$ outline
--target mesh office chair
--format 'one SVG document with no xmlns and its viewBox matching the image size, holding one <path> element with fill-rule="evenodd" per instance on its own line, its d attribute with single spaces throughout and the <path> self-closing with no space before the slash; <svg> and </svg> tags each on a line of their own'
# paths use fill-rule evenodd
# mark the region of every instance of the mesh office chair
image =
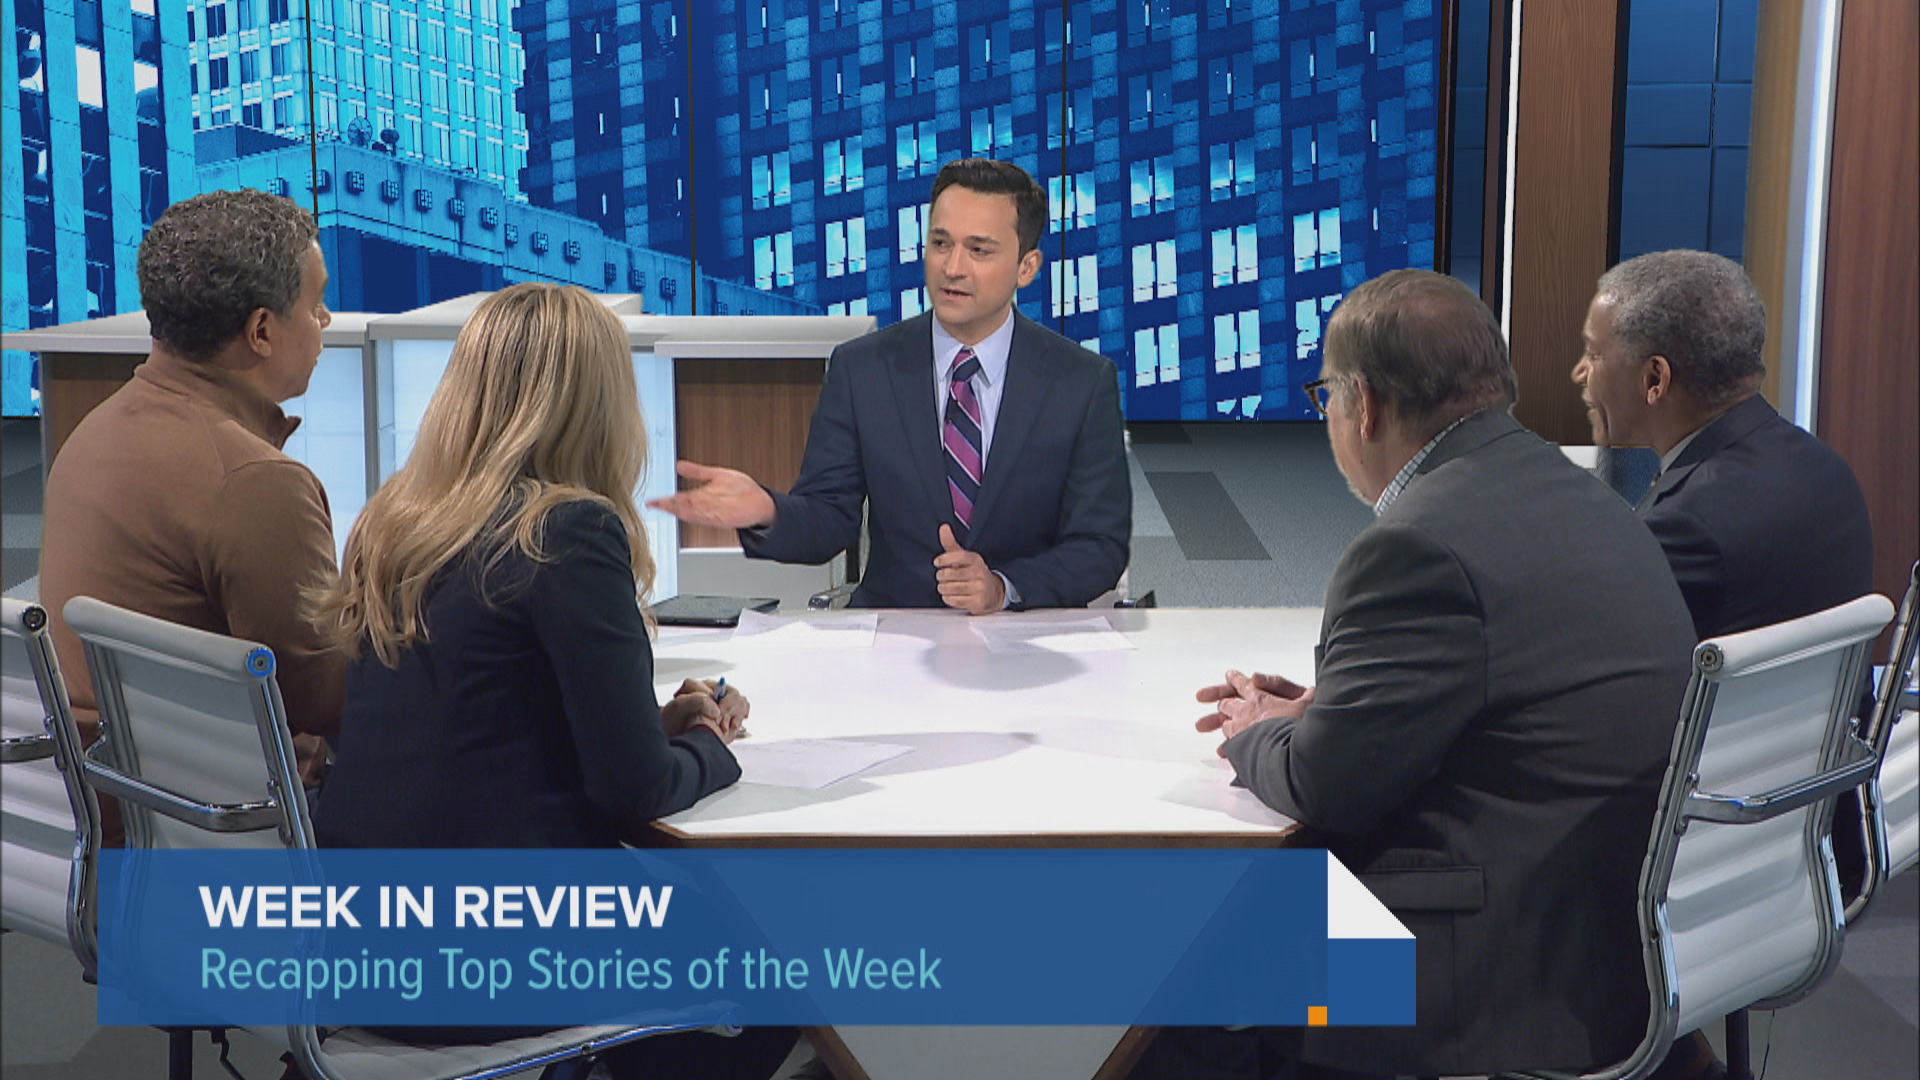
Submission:
<svg viewBox="0 0 1920 1080">
<path fill-rule="evenodd" d="M 1920 605 L 1920 562 L 1915 562 L 1898 616 L 1888 662 L 1881 674 L 1863 736 L 1880 758 L 1880 768 L 1871 781 L 1860 789 L 1862 845 L 1866 855 L 1864 875 L 1858 895 L 1850 899 L 1845 912 L 1849 926 L 1865 914 L 1883 883 L 1920 862 L 1920 714 L 1920 633 L 1916 610 Z"/>
<path fill-rule="evenodd" d="M 4 673 L 0 681 L 0 833 L 0 926 L 70 948 L 80 962 L 84 978 L 93 979 L 95 961 L 92 912 L 94 856 L 100 844 L 98 803 L 79 777 L 80 738 L 47 629 L 46 611 L 35 604 L 7 598 L 0 602 L 0 646 L 4 646 Z"/>
<path fill-rule="evenodd" d="M 64 609 L 68 626 L 82 639 L 99 701 L 103 735 L 83 767 L 88 785 L 123 800 L 129 849 L 284 846 L 297 851 L 314 848 L 312 828 L 270 650 L 260 645 L 172 624 L 79 596 Z M 310 1024 L 274 1029 L 310 1080 L 486 1080 L 573 1059 L 651 1035 L 704 1028 L 692 1022 L 642 1027 L 618 1026 L 577 1027 L 488 1045 L 432 1046 L 403 1043 L 354 1028 L 321 1030 Z"/>
<path fill-rule="evenodd" d="M 1626 1060 L 1585 1075 L 1587 1080 L 1639 1080 L 1658 1066 L 1676 1035 L 1728 1016 L 1729 1076 L 1747 1074 L 1746 1008 L 1781 1008 L 1811 993 L 1839 961 L 1844 925 L 1829 836 L 1835 795 L 1862 782 L 1877 764 L 1872 749 L 1851 731 L 1859 684 L 1873 641 L 1893 615 L 1886 598 L 1871 594 L 1845 605 L 1777 625 L 1709 640 L 1698 644 L 1638 890 L 1641 943 L 1652 1007 L 1643 1041 Z M 1522 1076 L 1561 1077 L 1546 1071 Z"/>
</svg>

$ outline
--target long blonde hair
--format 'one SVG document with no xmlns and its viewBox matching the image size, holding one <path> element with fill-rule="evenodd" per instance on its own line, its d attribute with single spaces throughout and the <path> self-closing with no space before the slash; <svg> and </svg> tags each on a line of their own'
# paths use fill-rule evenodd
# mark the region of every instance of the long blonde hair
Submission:
<svg viewBox="0 0 1920 1080">
<path fill-rule="evenodd" d="M 611 508 L 625 527 L 638 597 L 649 593 L 656 573 L 633 492 L 645 467 L 646 441 L 625 327 L 593 294 L 574 286 L 522 282 L 499 291 L 481 304 L 458 335 L 447 370 L 433 395 L 406 463 L 369 501 L 350 532 L 338 581 L 312 595 L 313 620 L 324 635 L 355 658 L 369 645 L 381 664 L 394 667 L 402 650 L 428 635 L 422 619 L 425 591 L 437 572 L 472 547 L 491 567 L 512 548 L 543 562 L 542 530 L 547 512 L 560 503 L 585 499 Z"/>
</svg>

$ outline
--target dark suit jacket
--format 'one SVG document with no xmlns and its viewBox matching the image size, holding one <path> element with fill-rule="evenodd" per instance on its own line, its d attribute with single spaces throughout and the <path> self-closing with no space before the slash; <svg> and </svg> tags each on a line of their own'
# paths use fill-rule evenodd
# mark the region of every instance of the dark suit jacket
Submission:
<svg viewBox="0 0 1920 1080">
<path fill-rule="evenodd" d="M 1469 419 L 1439 443 L 1404 493 L 1345 552 L 1328 586 L 1314 700 L 1300 720 L 1259 723 L 1224 744 L 1238 777 L 1267 804 L 1307 825 L 1307 838 L 1332 850 L 1416 934 L 1417 1025 L 1410 1029 L 1303 1029 L 1297 1051 L 1307 1061 L 1371 1073 L 1455 1074 L 1581 1066 L 1618 1061 L 1636 1046 L 1648 1015 L 1633 898 L 1695 644 L 1658 546 L 1613 493 L 1500 411 Z"/>
<path fill-rule="evenodd" d="M 1707 424 L 1655 484 L 1638 509 L 1663 548 L 1689 607 L 1698 639 L 1704 639 L 1782 622 L 1851 601 L 1872 591 L 1872 534 L 1868 510 L 1859 485 L 1844 459 L 1817 439 L 1780 416 L 1757 394 Z"/>
<path fill-rule="evenodd" d="M 656 818 L 681 810 L 740 777 L 731 751 L 704 727 L 672 740 L 664 735 L 654 691 L 651 648 L 634 593 L 627 539 L 616 515 L 600 505 L 580 500 L 552 509 L 545 525 L 546 562 L 534 563 L 512 549 L 488 572 L 469 553 L 441 572 L 429 588 L 424 610 L 429 637 L 405 649 L 396 668 L 387 669 L 369 652 L 351 664 L 337 758 L 315 810 L 316 834 L 323 847 L 608 847 Z"/>
<path fill-rule="evenodd" d="M 851 545 L 859 533 L 863 500 L 869 507 L 869 549 L 865 570 L 851 604 L 868 607 L 941 607 L 932 562 L 941 551 L 938 526 L 953 523 L 933 388 L 930 312 L 843 344 L 833 353 L 809 433 L 800 476 L 789 493 L 772 492 L 778 515 L 770 530 L 740 532 L 746 555 L 788 562 L 822 564 Z M 1131 496 L 1114 364 L 1027 319 L 1016 310 L 1006 378 L 968 546 L 1015 586 L 1027 607 L 1080 607 L 1114 586 L 1129 560 Z"/>
</svg>

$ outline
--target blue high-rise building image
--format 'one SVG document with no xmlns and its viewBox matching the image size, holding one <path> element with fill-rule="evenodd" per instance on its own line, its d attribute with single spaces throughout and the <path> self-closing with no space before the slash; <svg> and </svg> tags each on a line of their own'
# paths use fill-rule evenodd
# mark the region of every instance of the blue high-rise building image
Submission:
<svg viewBox="0 0 1920 1080">
<path fill-rule="evenodd" d="M 1021 164 L 1048 188 L 1047 268 L 1021 298 L 1022 310 L 1115 360 L 1131 419 L 1309 419 L 1315 415 L 1298 386 L 1317 373 L 1320 326 L 1346 288 L 1392 267 L 1433 265 L 1438 17 L 1430 0 L 863 0 L 721 0 L 701 5 L 575 0 L 563 6 L 522 3 L 513 16 L 526 53 L 530 162 L 523 184 L 532 201 L 612 226 L 625 221 L 630 241 L 695 258 L 702 273 L 840 312 L 872 312 L 884 323 L 917 314 L 925 304 L 920 251 L 927 193 L 940 164 L 964 156 L 993 156 Z"/>
<path fill-rule="evenodd" d="M 1440 13 L 1430 0 L 517 0 L 15 0 L 6 5 L 0 143 L 6 158 L 4 327 L 66 323 L 138 306 L 132 259 L 146 225 L 170 202 L 206 188 L 243 184 L 281 191 L 315 207 L 342 307 L 387 312 L 535 276 L 644 295 L 648 310 L 679 313 L 872 313 L 885 325 L 925 308 L 921 250 L 928 192 L 941 164 L 968 155 L 1013 160 L 1046 186 L 1050 209 L 1041 276 L 1019 298 L 1025 313 L 1113 359 L 1131 420 L 1315 419 L 1299 384 L 1317 376 L 1321 325 L 1345 289 L 1390 268 L 1434 265 Z M 30 358 L 7 354 L 6 413 L 33 412 Z"/>
</svg>

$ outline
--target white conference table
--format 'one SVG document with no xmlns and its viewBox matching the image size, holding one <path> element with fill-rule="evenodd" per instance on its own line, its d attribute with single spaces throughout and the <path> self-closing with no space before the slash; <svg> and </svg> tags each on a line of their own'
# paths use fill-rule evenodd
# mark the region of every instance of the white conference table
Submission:
<svg viewBox="0 0 1920 1080">
<path fill-rule="evenodd" d="M 725 678 L 751 697 L 750 740 L 839 739 L 911 746 L 910 752 L 817 791 L 757 785 L 752 777 L 657 825 L 664 843 L 691 846 L 1251 846 L 1279 844 L 1295 825 L 1231 783 L 1231 768 L 1215 754 L 1218 736 L 1196 733 L 1192 722 L 1206 710 L 1192 696 L 1233 666 L 1310 680 L 1320 618 L 1318 609 L 1112 609 L 1032 612 L 974 619 L 954 611 L 880 611 L 872 648 L 783 648 L 726 631 L 662 628 L 655 650 L 656 680 L 666 695 L 685 677 Z M 914 1028 L 842 1027 L 809 1034 L 843 1080 L 996 1076 L 1000 1080 L 1047 1080 L 1124 1075 L 1147 1036 L 1124 1028 Z M 1027 651 L 994 652 L 978 630 L 1082 623 L 1104 618 L 1133 648 L 1117 651 L 1061 652 L 1038 642 Z M 835 611 L 810 617 L 840 620 L 857 613 Z"/>
</svg>

